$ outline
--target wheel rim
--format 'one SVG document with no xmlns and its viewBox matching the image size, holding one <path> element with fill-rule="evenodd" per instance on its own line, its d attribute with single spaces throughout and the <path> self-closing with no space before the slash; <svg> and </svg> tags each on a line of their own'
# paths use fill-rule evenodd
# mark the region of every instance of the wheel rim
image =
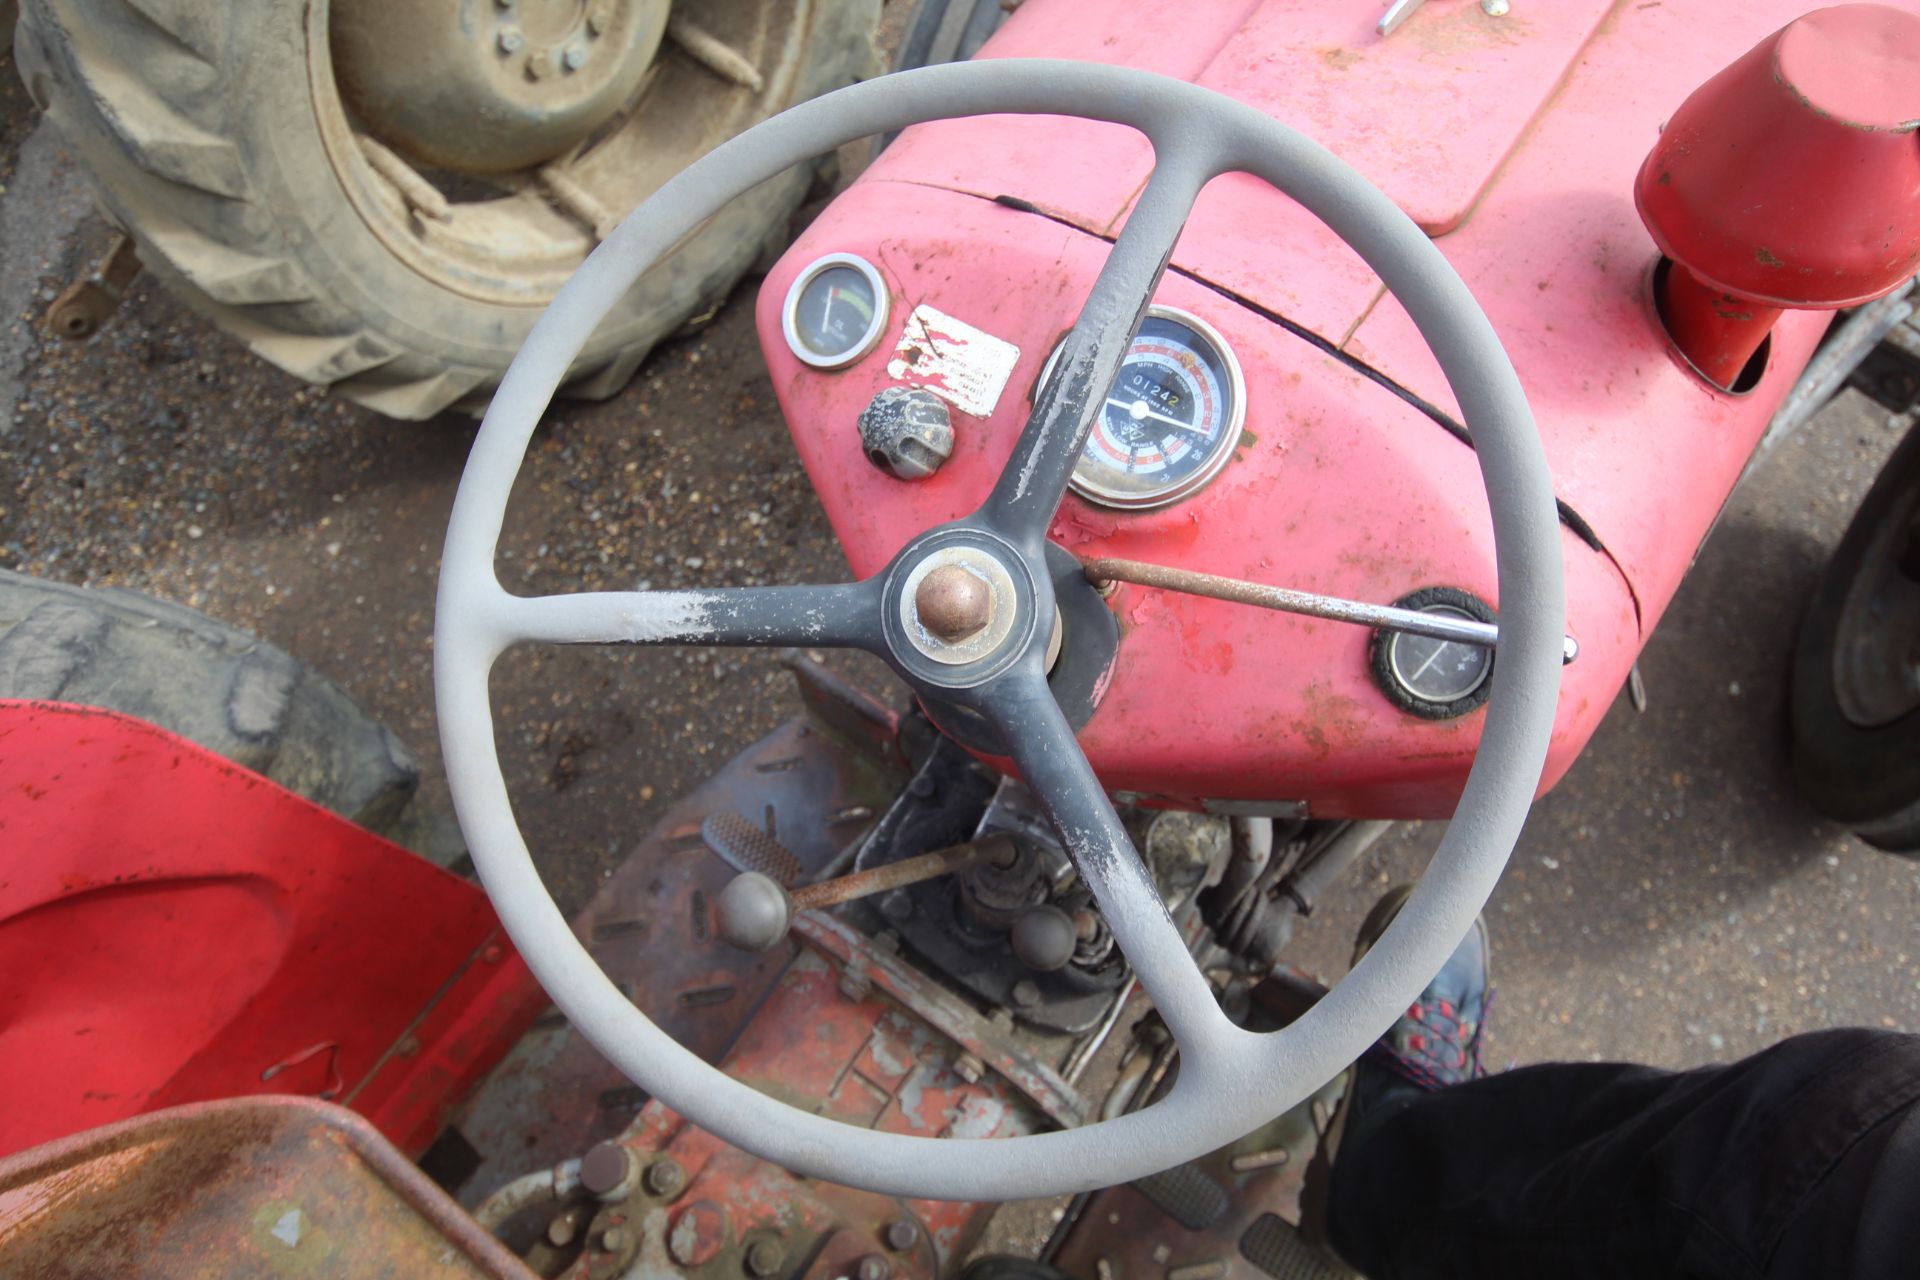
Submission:
<svg viewBox="0 0 1920 1280">
<path fill-rule="evenodd" d="M 814 4 L 766 5 L 753 0 L 724 0 L 700 6 L 695 20 L 667 18 L 667 0 L 516 0 L 483 6 L 485 22 L 463 34 L 454 2 L 395 7 L 380 0 L 335 0 L 310 6 L 307 17 L 309 87 L 323 144 L 344 192 L 365 225 L 400 262 L 437 285 L 479 302 L 543 307 L 617 222 L 681 168 L 793 98 Z M 421 84 L 423 63 L 451 69 L 439 114 L 402 109 L 400 83 Z M 491 107 L 505 116 L 501 131 L 475 134 L 470 119 L 444 119 L 445 113 Z M 491 163 L 494 146 L 516 166 Z M 580 54 L 572 71 L 565 64 L 570 50 Z"/>
</svg>

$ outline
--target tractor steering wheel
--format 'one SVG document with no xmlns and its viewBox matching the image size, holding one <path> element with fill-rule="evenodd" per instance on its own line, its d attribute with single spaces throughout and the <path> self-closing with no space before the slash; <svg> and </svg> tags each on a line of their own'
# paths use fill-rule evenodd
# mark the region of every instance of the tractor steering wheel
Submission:
<svg viewBox="0 0 1920 1280">
<path fill-rule="evenodd" d="M 1432 243 L 1389 199 L 1331 153 L 1255 109 L 1191 84 L 1135 70 L 1061 61 L 996 60 L 921 69 L 852 86 L 796 107 L 736 137 L 681 173 L 621 223 L 557 295 L 506 374 L 476 440 L 454 504 L 442 567 L 436 622 L 436 690 L 444 754 L 457 813 L 488 895 L 535 974 L 582 1033 L 639 1085 L 724 1140 L 798 1172 L 893 1195 L 981 1200 L 1039 1197 L 1111 1185 L 1171 1167 L 1232 1141 L 1302 1100 L 1358 1057 L 1437 972 L 1489 897 L 1521 828 L 1543 768 L 1557 700 L 1563 631 L 1562 568 L 1554 496 L 1531 414 L 1505 351 L 1472 296 Z M 1442 365 L 1472 431 L 1496 529 L 1501 642 L 1482 742 L 1457 812 L 1422 882 L 1384 937 L 1319 1005 L 1286 1029 L 1261 1035 L 1233 1025 L 1219 1008 L 1046 682 L 1045 658 L 1054 610 L 1045 538 L 1108 385 L 1113 381 L 1200 189 L 1215 174 L 1254 173 L 1312 210 L 1372 266 L 1409 312 Z M 493 740 L 487 673 L 505 648 L 523 642 L 858 647 L 882 656 L 921 696 L 983 719 L 998 731 L 1093 892 L 1113 934 L 1178 1044 L 1182 1069 L 1169 1096 L 1142 1111 L 1081 1128 L 1010 1139 L 931 1139 L 875 1132 L 807 1113 L 751 1089 L 697 1058 L 650 1022 L 597 967 L 545 890 L 514 819 Z M 834 586 L 513 596 L 497 582 L 493 561 L 510 491 L 530 436 L 577 351 L 631 284 L 722 204 L 796 163 L 851 141 L 946 117 L 1005 113 L 1076 116 L 1131 125 L 1152 142 L 1157 167 L 1103 267 L 997 483 L 976 513 L 918 536 L 872 579 Z M 962 592 L 965 617 L 932 619 L 939 592 L 921 590 L 935 569 L 957 561 L 994 584 L 986 599 Z M 956 643 L 945 639 L 984 617 L 988 625 Z"/>
</svg>

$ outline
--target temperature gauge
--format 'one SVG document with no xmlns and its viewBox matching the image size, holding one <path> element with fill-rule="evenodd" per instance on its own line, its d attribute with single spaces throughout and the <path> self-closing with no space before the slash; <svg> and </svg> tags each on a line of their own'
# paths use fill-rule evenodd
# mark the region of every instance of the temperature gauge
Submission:
<svg viewBox="0 0 1920 1280">
<path fill-rule="evenodd" d="M 854 254 L 836 253 L 819 258 L 804 269 L 790 287 L 783 306 L 782 329 L 791 352 L 803 362 L 816 368 L 831 369 L 846 366 L 870 352 L 888 322 L 888 291 L 876 267 Z"/>
<path fill-rule="evenodd" d="M 1075 491 L 1098 505 L 1127 509 L 1163 507 L 1190 495 L 1221 473 L 1238 442 L 1245 416 L 1245 385 L 1239 364 L 1219 334 L 1195 316 L 1168 307 L 1151 308 L 1096 418 L 1071 482 Z M 1058 357 L 1058 347 L 1043 370 L 1039 386 L 1051 376 Z"/>
<path fill-rule="evenodd" d="M 1494 650 L 1478 645 L 1394 631 L 1376 631 L 1372 651 L 1374 677 L 1391 700 L 1403 710 L 1427 719 L 1450 719 L 1466 714 L 1486 702 L 1494 659 Z M 1498 620 L 1493 610 L 1477 597 L 1452 587 L 1434 587 L 1415 592 L 1396 603 L 1399 608 L 1490 624 Z"/>
</svg>

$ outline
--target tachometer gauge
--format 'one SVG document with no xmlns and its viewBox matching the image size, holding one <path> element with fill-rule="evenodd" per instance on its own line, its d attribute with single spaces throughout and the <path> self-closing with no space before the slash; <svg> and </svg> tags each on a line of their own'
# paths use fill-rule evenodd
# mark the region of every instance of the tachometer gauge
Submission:
<svg viewBox="0 0 1920 1280">
<path fill-rule="evenodd" d="M 1215 478 L 1228 462 L 1239 439 L 1245 416 L 1245 386 L 1240 366 L 1222 337 L 1197 316 L 1157 305 L 1151 308 L 1099 413 L 1073 475 L 1072 488 L 1091 502 L 1108 507 L 1135 509 L 1159 507 L 1187 497 Z M 1059 353 L 1057 347 L 1042 372 L 1041 386 L 1052 373 Z"/>
<path fill-rule="evenodd" d="M 875 266 L 854 254 L 836 253 L 819 258 L 804 269 L 790 287 L 783 306 L 782 326 L 786 342 L 795 356 L 808 365 L 824 369 L 842 368 L 869 352 L 880 337 L 888 318 L 888 289 Z"/>
</svg>

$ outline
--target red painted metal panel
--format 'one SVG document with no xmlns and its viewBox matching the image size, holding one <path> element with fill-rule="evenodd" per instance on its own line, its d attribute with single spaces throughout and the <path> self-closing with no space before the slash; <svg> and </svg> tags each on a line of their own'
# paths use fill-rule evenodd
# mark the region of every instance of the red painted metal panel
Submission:
<svg viewBox="0 0 1920 1280">
<path fill-rule="evenodd" d="M 1633 205 L 1634 182 L 1663 120 L 1694 88 L 1799 11 L 1800 3 L 1699 2 L 1631 10 L 1604 27 L 1549 113 L 1518 150 L 1494 190 L 1466 224 L 1440 244 L 1484 307 L 1512 356 L 1540 425 L 1558 493 L 1591 521 L 1634 587 L 1645 633 L 1658 621 L 1774 411 L 1803 368 L 1830 316 L 1789 312 L 1774 328 L 1769 368 L 1750 396 L 1732 397 L 1707 386 L 1671 353 L 1648 298 L 1648 275 L 1657 252 Z M 1399 305 L 1385 298 L 1360 328 L 1348 348 L 1440 405 L 1455 406 L 1437 366 Z"/>
<path fill-rule="evenodd" d="M 1117 514 L 1068 497 L 1052 536 L 1078 554 L 1130 556 L 1348 597 L 1390 602 L 1420 587 L 1452 583 L 1496 601 L 1488 512 L 1472 452 L 1402 401 L 1243 308 L 1194 282 L 1169 277 L 1157 297 L 1213 323 L 1239 353 L 1248 374 L 1248 440 L 1221 477 L 1194 497 L 1162 510 Z M 1451 722 L 1420 721 L 1396 711 L 1369 679 L 1365 629 L 1126 586 L 1112 601 L 1124 634 L 1107 697 L 1080 739 L 1107 786 L 1191 805 L 1203 798 L 1308 799 L 1321 815 L 1432 816 L 1449 812 L 1478 740 L 1479 713 Z M 761 332 L 778 335 L 778 306 L 794 273 L 829 249 L 861 252 L 877 263 L 893 291 L 896 318 L 921 299 L 1020 347 L 1020 359 L 991 419 L 954 413 L 955 453 L 934 478 L 910 484 L 888 478 L 865 461 L 854 425 L 860 409 L 889 379 L 884 352 L 830 376 L 803 367 L 776 337 L 763 345 L 796 444 L 857 575 L 874 572 L 919 530 L 970 511 L 986 495 L 1021 426 L 1043 361 L 1078 309 L 1081 290 L 1105 256 L 1100 241 L 1025 213 L 932 188 L 862 182 L 807 231 L 761 291 Z M 1600 721 L 1639 646 L 1632 597 L 1609 561 L 1566 534 L 1571 626 L 1584 651 L 1567 673 L 1548 781 L 1557 780 Z"/>
<path fill-rule="evenodd" d="M 1193 6 L 1185 19 L 1095 24 L 1067 0 L 1028 0 L 988 52 L 1074 54 L 1188 74 L 1275 112 L 1318 112 L 1307 128 L 1432 218 L 1470 203 L 1464 223 L 1439 240 L 1506 340 L 1539 419 L 1558 493 L 1596 529 L 1606 554 L 1566 534 L 1569 627 L 1583 651 L 1566 675 L 1547 783 L 1557 780 L 1598 724 L 1780 400 L 1809 356 L 1826 318 L 1789 314 L 1773 333 L 1771 370 L 1747 399 L 1718 394 L 1675 360 L 1647 299 L 1645 275 L 1656 253 L 1632 206 L 1633 180 L 1665 117 L 1702 81 L 1798 13 L 1803 0 L 1703 0 L 1685 5 L 1564 5 L 1510 14 L 1514 43 L 1436 52 L 1438 33 L 1488 21 L 1474 6 L 1433 4 L 1385 42 L 1362 29 L 1379 7 L 1278 0 L 1258 6 Z M 973 509 L 1013 444 L 1042 360 L 1078 310 L 1116 221 L 1147 173 L 1144 146 L 1124 129 L 980 120 L 910 133 L 808 230 L 763 286 L 759 323 L 775 384 L 803 459 L 857 573 L 875 571 L 914 533 Z M 1423 341 L 1358 260 L 1284 198 L 1248 178 L 1227 177 L 1205 191 L 1174 261 L 1215 288 L 1170 275 L 1158 300 L 1196 312 L 1224 332 L 1248 370 L 1249 441 L 1210 488 L 1165 510 L 1118 514 L 1068 498 L 1053 534 L 1076 553 L 1120 555 L 1379 602 L 1442 582 L 1494 599 L 1487 511 L 1470 452 L 1409 406 L 1220 294 L 1221 289 L 1314 330 L 1439 406 L 1454 403 Z M 1128 587 L 1114 600 L 1124 633 L 1110 689 L 1081 738 L 1106 785 L 1188 804 L 1204 798 L 1306 799 L 1321 815 L 1430 816 L 1449 811 L 1477 739 L 1479 718 L 1419 723 L 1391 708 L 1366 674 L 1364 631 Z M 861 457 L 854 422 L 880 387 L 907 312 L 924 302 L 1021 348 L 1009 386 L 987 419 L 955 413 L 956 453 L 936 477 L 914 485 L 887 479 Z M 894 316 L 877 352 L 841 372 L 803 369 L 781 342 L 777 307 L 799 267 L 826 251 L 857 251 L 879 264 L 893 293 Z M 1471 71 L 1472 92 L 1456 95 L 1434 69 L 1451 57 Z M 1473 107 L 1503 117 L 1458 137 L 1446 124 Z M 1036 202 L 1045 218 L 980 199 L 1002 193 Z M 1426 179 L 1446 170 L 1445 198 L 1423 206 Z M 1341 61 L 1370 73 L 1332 80 Z"/>
<path fill-rule="evenodd" d="M 480 890 L 260 777 L 150 724 L 93 708 L 0 700 L 0 1004 L 0 1153 L 177 1103 L 250 1094 L 364 1095 L 360 1105 L 391 1138 L 416 1151 L 432 1138 L 432 1118 L 503 1054 L 541 1005 L 537 987 L 503 938 Z"/>
</svg>

